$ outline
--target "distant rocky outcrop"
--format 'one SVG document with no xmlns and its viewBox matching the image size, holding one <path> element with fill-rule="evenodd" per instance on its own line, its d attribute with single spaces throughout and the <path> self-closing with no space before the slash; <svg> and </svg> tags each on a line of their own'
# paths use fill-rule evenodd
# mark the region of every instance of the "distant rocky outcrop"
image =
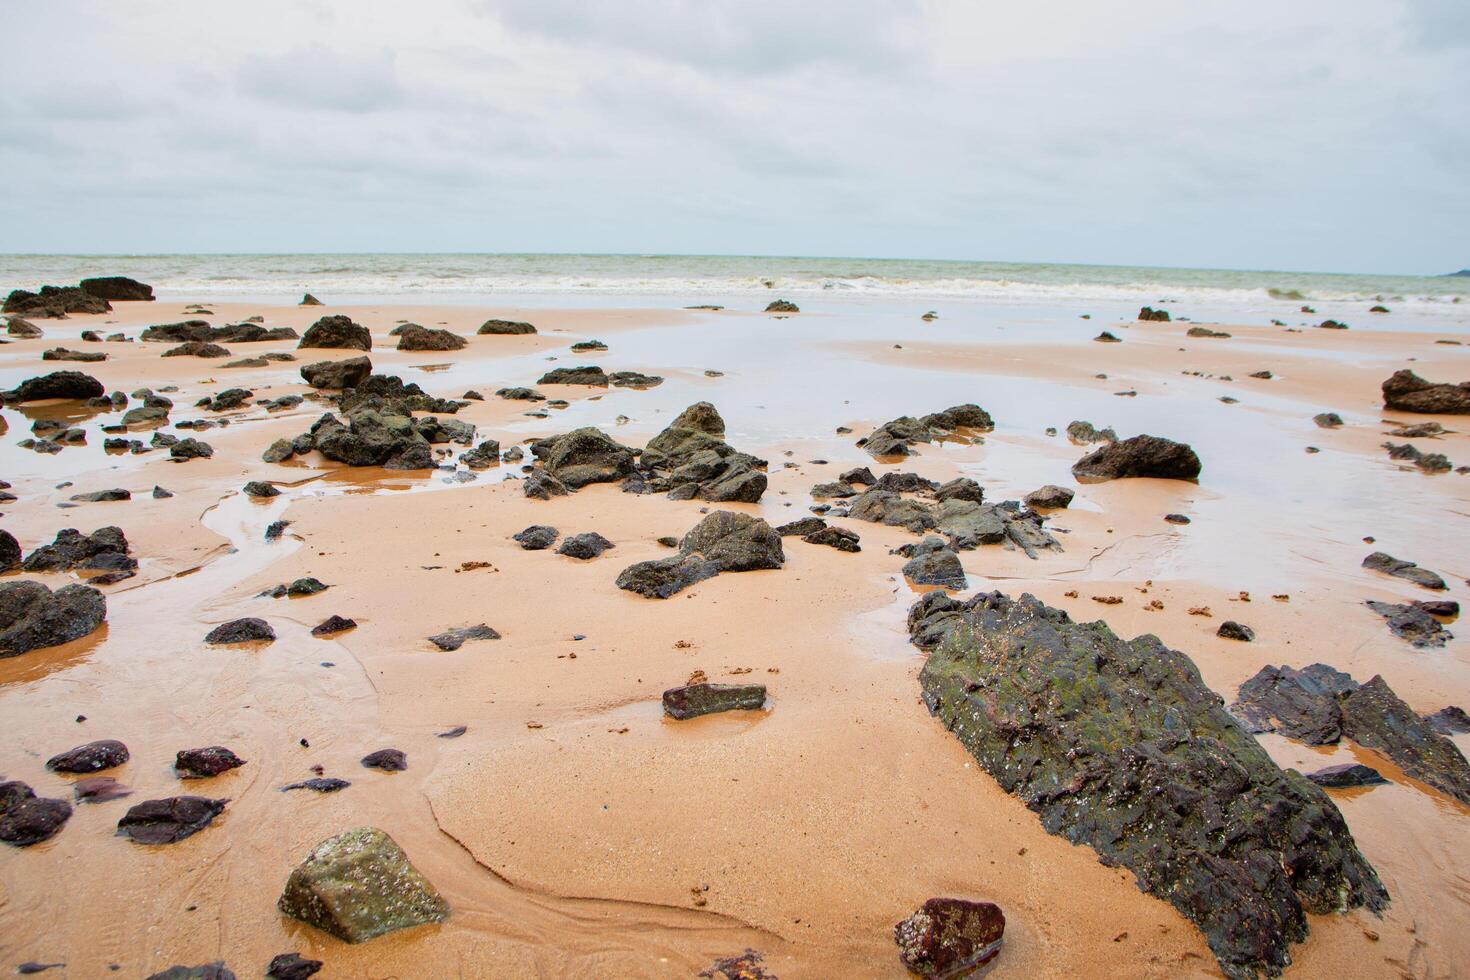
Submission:
<svg viewBox="0 0 1470 980">
<path fill-rule="evenodd" d="M 152 287 L 129 277 L 114 276 L 82 279 L 79 286 L 82 291 L 92 296 L 109 301 L 151 301 L 155 299 Z"/>
</svg>

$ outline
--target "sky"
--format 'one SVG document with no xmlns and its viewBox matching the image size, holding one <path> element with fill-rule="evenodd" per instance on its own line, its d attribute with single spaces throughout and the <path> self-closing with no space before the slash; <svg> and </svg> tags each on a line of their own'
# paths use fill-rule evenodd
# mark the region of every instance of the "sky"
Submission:
<svg viewBox="0 0 1470 980">
<path fill-rule="evenodd" d="M 1429 274 L 1470 266 L 1470 4 L 1463 0 L 1235 0 L 1229 4 L 1147 0 L 1055 0 L 1032 4 L 983 0 L 616 0 L 254 0 L 247 4 L 96 0 L 0 3 L 7 71 L 0 92 L 0 203 L 6 252 L 562 252 L 823 255 Z"/>
</svg>

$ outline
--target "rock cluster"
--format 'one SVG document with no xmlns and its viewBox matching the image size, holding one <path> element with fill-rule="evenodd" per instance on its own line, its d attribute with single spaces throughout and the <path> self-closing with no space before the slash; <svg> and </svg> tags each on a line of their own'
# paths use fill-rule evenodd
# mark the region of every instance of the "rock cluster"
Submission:
<svg viewBox="0 0 1470 980">
<path fill-rule="evenodd" d="M 917 475 L 889 473 L 874 487 L 862 493 L 850 502 L 846 515 L 854 519 L 904 528 L 915 533 L 933 530 L 941 532 L 955 550 L 970 550 L 986 544 L 1003 544 L 1008 548 L 1019 548 L 1034 559 L 1038 550 L 1062 550 L 1059 542 L 1044 529 L 1044 517 L 1032 511 L 1023 511 L 1016 502 L 982 503 L 979 486 L 964 478 L 941 485 L 920 478 L 911 483 L 902 478 Z M 912 487 L 920 496 L 910 498 L 902 493 Z M 904 491 L 884 487 L 903 487 Z"/>
<path fill-rule="evenodd" d="M 107 300 L 77 287 L 61 287 L 45 285 L 38 292 L 16 289 L 8 295 L 0 312 L 21 314 L 43 318 L 64 318 L 70 314 L 97 314 L 109 312 L 112 308 Z"/>
<path fill-rule="evenodd" d="M 297 339 L 298 335 L 295 330 L 289 327 L 267 328 L 255 323 L 243 323 L 215 326 L 204 320 L 191 320 L 176 323 L 148 326 L 140 335 L 141 341 L 180 343 L 254 343 Z"/>
<path fill-rule="evenodd" d="M 910 447 L 920 443 L 931 443 L 939 439 L 956 438 L 955 431 L 963 429 L 985 432 L 994 430 L 994 422 L 989 413 L 977 405 L 964 404 L 918 418 L 905 416 L 892 420 L 877 428 L 868 436 L 858 441 L 858 445 L 874 457 L 899 457 L 911 455 Z"/>
</svg>

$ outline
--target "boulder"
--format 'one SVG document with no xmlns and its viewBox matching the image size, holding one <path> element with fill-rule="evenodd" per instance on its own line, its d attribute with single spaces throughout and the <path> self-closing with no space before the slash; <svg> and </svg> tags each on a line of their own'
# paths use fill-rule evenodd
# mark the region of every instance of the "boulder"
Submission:
<svg viewBox="0 0 1470 980">
<path fill-rule="evenodd" d="M 823 519 L 813 516 L 799 519 L 777 527 L 775 532 L 782 537 L 795 535 L 804 537 L 820 531 L 828 526 Z"/>
<path fill-rule="evenodd" d="M 608 387 L 608 378 L 602 368 L 597 366 L 581 366 L 554 369 L 546 373 L 538 380 L 538 384 L 557 384 Z"/>
<path fill-rule="evenodd" d="M 1206 338 L 1227 339 L 1233 336 L 1226 332 L 1218 331 L 1201 326 L 1191 326 L 1186 332 L 1186 336 L 1193 338 Z"/>
<path fill-rule="evenodd" d="M 220 645 L 264 641 L 274 641 L 276 637 L 273 628 L 264 620 L 253 616 L 230 621 L 215 627 L 205 636 L 205 642 L 212 645 Z"/>
<path fill-rule="evenodd" d="M 531 525 L 514 535 L 513 539 L 520 543 L 523 550 L 531 551 L 544 550 L 551 547 L 560 533 L 555 527 L 540 525 Z"/>
<path fill-rule="evenodd" d="M 496 319 L 488 319 L 477 330 L 477 335 L 509 335 L 534 334 L 538 331 L 532 324 L 525 322 Z"/>
<path fill-rule="evenodd" d="M 403 351 L 452 351 L 464 348 L 467 342 L 464 338 L 446 329 L 433 329 L 410 323 L 400 333 L 397 349 Z"/>
<path fill-rule="evenodd" d="M 311 634 L 316 637 L 324 637 L 355 628 L 357 624 L 354 620 L 334 614 L 311 629 Z"/>
<path fill-rule="evenodd" d="M 1150 435 L 1141 435 L 1104 445 L 1081 459 L 1072 468 L 1073 475 L 1082 480 L 1103 481 L 1124 478 L 1150 478 L 1184 480 L 1196 480 L 1201 470 L 1200 460 L 1191 447 L 1186 444 Z"/>
<path fill-rule="evenodd" d="M 1446 735 L 1470 733 L 1470 717 L 1463 708 L 1451 705 L 1444 708 L 1433 714 L 1425 716 L 1424 720 L 1438 733 Z"/>
<path fill-rule="evenodd" d="M 937 979 L 966 977 L 1000 953 L 1006 919 L 998 905 L 951 898 L 931 898 L 910 917 L 895 925 L 894 938 L 899 948 L 900 963 L 912 973 L 921 977 Z"/>
<path fill-rule="evenodd" d="M 87 374 L 75 371 L 57 371 L 46 375 L 27 379 L 17 388 L 4 393 L 4 401 L 15 404 L 52 399 L 72 399 L 81 400 L 104 396 L 105 390 L 101 382 Z"/>
<path fill-rule="evenodd" d="M 482 623 L 473 626 L 454 628 L 427 638 L 442 651 L 450 652 L 458 650 L 466 642 L 473 640 L 499 640 L 501 636 L 498 631 Z"/>
<path fill-rule="evenodd" d="M 244 766 L 247 762 L 225 747 L 216 745 L 201 748 L 181 750 L 177 752 L 174 766 L 176 774 L 187 779 L 212 777 L 227 771 Z"/>
<path fill-rule="evenodd" d="M 372 374 L 372 364 L 368 356 L 361 356 L 334 361 L 322 361 L 302 366 L 299 371 L 303 379 L 314 388 L 328 390 L 337 390 L 355 388 Z"/>
<path fill-rule="evenodd" d="M 354 349 L 366 352 L 371 350 L 372 342 L 370 331 L 344 315 L 329 315 L 321 318 L 306 330 L 299 343 L 297 348 Z"/>
<path fill-rule="evenodd" d="M 229 350 L 215 343 L 200 341 L 188 341 L 163 353 L 162 357 L 192 356 L 209 359 L 225 357 L 230 355 Z"/>
<path fill-rule="evenodd" d="M 544 453 L 537 453 L 544 461 L 546 471 L 566 488 L 575 490 L 592 483 L 615 482 L 632 473 L 635 451 L 618 443 L 598 429 L 589 427 L 575 430 L 552 440 Z"/>
<path fill-rule="evenodd" d="M 46 763 L 46 768 L 51 771 L 73 774 L 89 774 L 122 765 L 130 760 L 130 752 L 122 741 L 108 739 L 89 742 L 52 757 Z"/>
<path fill-rule="evenodd" d="M 0 312 L 15 313 L 44 318 L 64 318 L 70 314 L 99 314 L 111 311 L 110 303 L 77 287 L 60 287 L 47 285 L 41 287 L 38 293 L 16 289 L 8 295 Z"/>
<path fill-rule="evenodd" d="M 941 538 L 931 536 L 909 549 L 910 559 L 903 568 L 904 577 L 916 585 L 928 585 L 961 590 L 966 589 L 968 584 L 958 556 Z"/>
<path fill-rule="evenodd" d="M 1344 424 L 1343 420 L 1338 413 L 1319 413 L 1312 418 L 1314 422 L 1318 427 L 1331 429 L 1340 427 Z"/>
<path fill-rule="evenodd" d="M 442 921 L 450 915 L 450 907 L 389 835 L 375 828 L 358 828 L 320 842 L 290 874 L 278 903 L 279 911 L 349 943 L 360 943 L 400 929 Z"/>
<path fill-rule="evenodd" d="M 0 573 L 7 572 L 19 566 L 22 560 L 22 550 L 18 542 L 12 534 L 8 531 L 0 529 Z"/>
<path fill-rule="evenodd" d="M 82 291 L 92 296 L 109 301 L 153 301 L 155 297 L 151 286 L 127 277 L 114 276 L 82 279 L 79 286 Z"/>
<path fill-rule="evenodd" d="M 169 447 L 169 454 L 172 459 L 184 460 L 213 457 L 213 449 L 211 445 L 205 442 L 189 437 L 178 441 Z"/>
<path fill-rule="evenodd" d="M 1102 442 L 1112 443 L 1117 441 L 1117 436 L 1112 428 L 1096 429 L 1089 421 L 1075 420 L 1068 425 L 1066 430 L 1069 440 L 1076 444 L 1088 444 Z"/>
<path fill-rule="evenodd" d="M 1442 577 L 1430 570 L 1419 567 L 1415 563 L 1395 558 L 1383 552 L 1374 552 L 1362 560 L 1362 567 L 1407 580 L 1430 590 L 1443 590 L 1448 587 Z"/>
<path fill-rule="evenodd" d="M 298 305 L 305 306 L 319 306 L 324 305 L 321 301 L 309 293 L 306 293 Z"/>
<path fill-rule="evenodd" d="M 31 787 L 20 781 L 0 782 L 0 841 L 19 847 L 24 847 L 50 839 L 59 833 L 74 811 L 66 800 L 36 797 Z"/>
<path fill-rule="evenodd" d="M 248 481 L 242 488 L 242 492 L 253 498 L 262 499 L 272 498 L 280 495 L 280 490 L 268 481 Z"/>
<path fill-rule="evenodd" d="M 663 711 L 671 717 L 680 720 L 732 710 L 758 710 L 764 706 L 766 687 L 758 684 L 742 685 L 703 683 L 697 683 L 666 690 L 662 696 Z"/>
<path fill-rule="evenodd" d="M 1410 370 L 1402 369 L 1383 382 L 1381 386 L 1385 408 L 1398 411 L 1435 414 L 1470 414 L 1470 381 L 1457 384 L 1428 382 Z"/>
<path fill-rule="evenodd" d="M 726 430 L 725 422 L 714 405 L 704 400 L 690 405 L 679 414 L 669 426 L 673 429 L 690 429 L 717 437 L 723 437 Z"/>
<path fill-rule="evenodd" d="M 596 531 L 566 537 L 557 553 L 563 555 L 582 560 L 587 560 L 597 557 L 615 545 Z"/>
<path fill-rule="evenodd" d="M 1148 635 L 1123 641 L 1102 622 L 1084 624 L 1028 595 L 1015 600 L 994 591 L 961 603 L 937 591 L 924 596 L 908 613 L 911 638 L 930 655 L 919 677 L 925 702 L 997 782 L 1038 814 L 1043 829 L 1094 848 L 1103 864 L 1128 868 L 1141 889 L 1172 904 L 1199 927 L 1227 977 L 1279 973 L 1290 961 L 1290 946 L 1308 935 L 1307 913 L 1326 914 L 1362 906 L 1378 912 L 1389 898 L 1329 797 L 1298 773 L 1281 769 L 1223 708 L 1188 657 Z"/>
<path fill-rule="evenodd" d="M 1167 310 L 1160 309 L 1156 310 L 1147 306 L 1143 306 L 1136 318 L 1141 321 L 1171 322 L 1171 316 Z"/>
<path fill-rule="evenodd" d="M 107 354 L 102 352 L 85 352 L 72 350 L 64 347 L 56 347 L 43 352 L 42 361 L 67 361 L 95 363 L 107 360 Z"/>
<path fill-rule="evenodd" d="M 360 764 L 365 768 L 372 768 L 387 772 L 394 772 L 405 771 L 408 767 L 406 753 L 395 748 L 385 748 L 369 753 L 360 760 Z"/>
<path fill-rule="evenodd" d="M 101 626 L 106 618 L 106 601 L 102 593 L 95 588 L 78 584 L 67 585 L 53 592 L 46 585 L 31 581 L 0 583 L 0 658 L 13 657 L 38 649 L 60 645 L 89 635 Z"/>
<path fill-rule="evenodd" d="M 649 598 L 665 599 L 694 584 L 717 575 L 721 569 L 717 563 L 695 554 L 682 553 L 674 557 L 639 562 L 624 569 L 617 578 L 616 585 L 619 589 L 631 591 Z"/>
<path fill-rule="evenodd" d="M 1331 766 L 1306 774 L 1306 778 L 1320 786 L 1331 788 L 1350 788 L 1384 784 L 1388 782 L 1376 769 L 1360 764 L 1343 764 Z"/>
<path fill-rule="evenodd" d="M 1024 499 L 1026 506 L 1036 509 L 1061 509 L 1069 506 L 1075 495 L 1070 489 L 1054 485 L 1046 485 L 1026 495 Z"/>
<path fill-rule="evenodd" d="M 1245 642 L 1252 642 L 1255 637 L 1254 631 L 1249 627 L 1232 620 L 1226 620 L 1219 625 L 1216 635 L 1221 638 Z"/>
<path fill-rule="evenodd" d="M 41 328 L 18 316 L 10 316 L 7 322 L 7 333 L 11 336 L 20 339 L 38 339 L 44 335 Z"/>
<path fill-rule="evenodd" d="M 204 829 L 225 809 L 228 800 L 191 796 L 178 796 L 146 801 L 131 807 L 117 824 L 118 832 L 141 844 L 160 845 L 178 842 Z"/>
<path fill-rule="evenodd" d="M 78 530 L 69 528 L 59 531 L 52 543 L 40 546 L 27 556 L 22 564 L 23 570 L 33 572 L 55 572 L 75 569 L 92 570 L 115 570 L 136 568 L 137 562 L 129 556 L 130 546 L 122 530 L 114 525 L 98 529 L 89 535 L 82 535 Z"/>
<path fill-rule="evenodd" d="M 1365 604 L 1373 611 L 1384 617 L 1391 632 L 1395 635 L 1410 642 L 1415 648 L 1436 648 L 1441 647 L 1454 636 L 1434 617 L 1444 614 L 1438 607 L 1422 602 L 1414 602 L 1403 604 L 1390 603 L 1369 600 Z"/>
<path fill-rule="evenodd" d="M 609 383 L 615 387 L 623 387 L 639 389 L 645 389 L 658 386 L 664 382 L 664 377 L 644 374 L 636 371 L 618 371 L 608 375 Z"/>
<path fill-rule="evenodd" d="M 765 312 L 772 313 L 782 313 L 787 314 L 800 312 L 799 308 L 795 303 L 782 299 L 772 301 L 765 309 Z"/>
<path fill-rule="evenodd" d="M 803 540 L 808 543 L 828 546 L 840 551 L 851 553 L 857 553 L 861 551 L 859 535 L 847 529 L 833 526 L 829 526 L 804 535 Z"/>
<path fill-rule="evenodd" d="M 716 564 L 720 571 L 742 571 L 779 568 L 785 563 L 780 535 L 765 521 L 747 514 L 716 510 L 707 516 L 683 537 L 680 547 L 683 552 L 697 552 Z"/>
<path fill-rule="evenodd" d="M 294 952 L 277 954 L 269 963 L 266 972 L 267 980 L 306 980 L 321 970 L 324 964 L 322 961 L 305 958 Z"/>
</svg>

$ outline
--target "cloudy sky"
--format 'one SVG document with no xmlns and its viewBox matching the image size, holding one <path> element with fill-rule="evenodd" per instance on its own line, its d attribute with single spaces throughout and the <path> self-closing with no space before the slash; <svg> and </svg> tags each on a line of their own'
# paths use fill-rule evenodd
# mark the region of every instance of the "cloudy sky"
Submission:
<svg viewBox="0 0 1470 980">
<path fill-rule="evenodd" d="M 1376 272 L 1444 272 L 1470 265 L 1470 2 L 1463 0 L 1006 1 L 790 0 L 256 0 L 243 4 L 53 0 L 0 3 L 7 71 L 0 92 L 0 165 L 6 252 L 450 251 L 663 252 L 924 257 Z"/>
</svg>

